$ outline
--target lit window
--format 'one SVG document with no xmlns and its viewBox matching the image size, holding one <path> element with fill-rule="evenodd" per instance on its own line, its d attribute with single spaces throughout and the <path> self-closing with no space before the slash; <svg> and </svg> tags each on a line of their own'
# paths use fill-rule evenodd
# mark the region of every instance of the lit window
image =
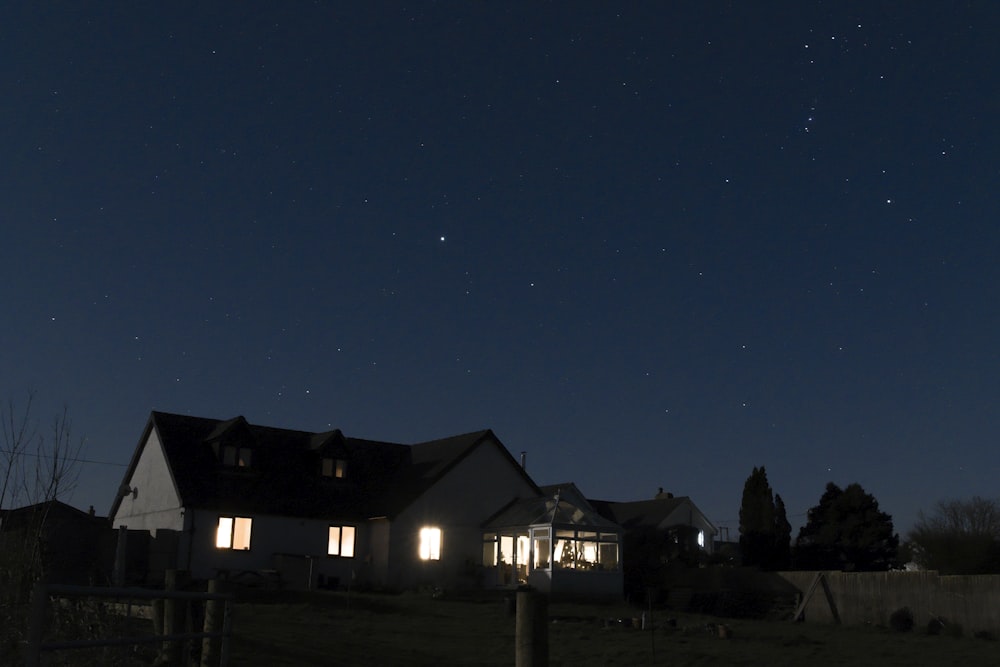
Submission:
<svg viewBox="0 0 1000 667">
<path fill-rule="evenodd" d="M 700 548 L 705 548 L 705 536 L 704 531 L 699 531 L 697 537 L 697 543 Z"/>
<path fill-rule="evenodd" d="M 601 533 L 585 531 L 557 530 L 552 566 L 565 569 L 612 570 L 619 570 L 618 536 L 614 533 Z"/>
<path fill-rule="evenodd" d="M 330 526 L 328 537 L 328 555 L 349 558 L 354 557 L 356 529 L 352 526 Z"/>
<path fill-rule="evenodd" d="M 224 516 L 219 518 L 216 539 L 216 547 L 221 549 L 244 550 L 249 550 L 251 533 L 252 519 L 245 517 L 228 517 Z"/>
<path fill-rule="evenodd" d="M 223 464 L 228 467 L 250 467 L 252 456 L 252 450 L 243 447 L 231 446 L 225 446 L 223 449 Z"/>
<path fill-rule="evenodd" d="M 322 458 L 322 468 L 321 472 L 324 477 L 331 477 L 339 479 L 345 478 L 346 474 L 346 461 L 342 459 Z"/>
<path fill-rule="evenodd" d="M 423 560 L 440 560 L 441 540 L 441 529 L 432 527 L 425 527 L 420 530 L 419 537 L 419 557 Z"/>
<path fill-rule="evenodd" d="M 497 535 L 494 533 L 485 533 L 483 539 L 483 565 L 487 567 L 495 567 L 498 563 L 498 550 Z"/>
<path fill-rule="evenodd" d="M 533 550 L 534 557 L 533 564 L 534 569 L 550 569 L 550 553 L 551 549 L 550 528 L 540 528 L 532 531 L 534 541 Z"/>
</svg>

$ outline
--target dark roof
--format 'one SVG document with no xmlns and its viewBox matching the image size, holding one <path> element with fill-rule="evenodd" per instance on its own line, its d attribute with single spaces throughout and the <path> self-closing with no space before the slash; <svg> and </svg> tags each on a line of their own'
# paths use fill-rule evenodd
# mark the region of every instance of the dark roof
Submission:
<svg viewBox="0 0 1000 667">
<path fill-rule="evenodd" d="M 584 502 L 579 504 L 570 498 L 564 498 L 557 492 L 537 497 L 515 500 L 485 522 L 484 528 L 494 530 L 506 528 L 526 527 L 534 525 L 549 525 L 565 528 L 578 528 L 611 532 L 620 532 L 620 527 L 614 522 L 600 515 Z"/>
<path fill-rule="evenodd" d="M 4 530 L 22 528 L 42 519 L 49 521 L 73 521 L 103 525 L 108 523 L 107 517 L 96 516 L 58 500 L 52 500 L 12 509 L 0 510 Z"/>
<path fill-rule="evenodd" d="M 687 495 L 678 497 L 665 497 L 646 500 L 627 502 L 615 502 L 599 500 L 593 500 L 589 501 L 598 513 L 628 529 L 647 526 L 658 527 L 679 508 L 687 504 L 691 506 L 696 513 L 701 514 Z"/>
<path fill-rule="evenodd" d="M 210 419 L 153 411 L 124 479 L 127 484 L 153 429 L 159 435 L 182 505 L 224 511 L 259 512 L 291 516 L 365 519 L 376 516 L 395 516 L 483 441 L 493 440 L 516 467 L 513 460 L 491 431 L 487 430 L 411 445 L 346 437 L 338 430 L 319 433 L 253 425 L 241 417 L 225 420 Z M 228 444 L 251 449 L 251 465 L 246 468 L 224 468 L 220 462 L 221 451 Z M 325 478 L 319 473 L 322 457 L 343 458 L 348 465 L 345 479 Z M 117 511 L 120 495 L 112 506 L 111 515 Z"/>
</svg>

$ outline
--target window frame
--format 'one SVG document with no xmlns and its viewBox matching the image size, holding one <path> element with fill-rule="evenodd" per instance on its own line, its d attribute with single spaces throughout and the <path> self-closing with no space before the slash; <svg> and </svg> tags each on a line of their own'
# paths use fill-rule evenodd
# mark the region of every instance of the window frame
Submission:
<svg viewBox="0 0 1000 667">
<path fill-rule="evenodd" d="M 356 556 L 357 538 L 357 527 L 352 525 L 342 524 L 331 524 L 328 526 L 327 543 L 327 556 L 331 558 L 347 558 L 352 559 Z M 349 531 L 350 536 L 349 547 L 350 554 L 344 553 L 347 549 L 345 549 L 346 535 Z M 337 530 L 336 549 L 336 553 L 334 553 L 334 546 L 333 531 Z"/>
<path fill-rule="evenodd" d="M 418 535 L 418 547 L 417 552 L 418 558 L 422 561 L 440 561 L 441 557 L 443 538 L 443 532 L 440 527 L 434 526 L 425 526 L 420 528 Z"/>
<path fill-rule="evenodd" d="M 248 469 L 252 467 L 253 459 L 253 449 L 247 446 L 230 444 L 228 445 L 222 445 L 222 452 L 221 461 L 223 466 L 230 469 Z"/>
<path fill-rule="evenodd" d="M 233 515 L 219 515 L 217 521 L 214 546 L 217 550 L 234 551 L 250 551 L 252 547 L 253 518 L 249 517 Z M 223 521 L 229 522 L 225 537 L 223 541 Z M 245 530 L 245 539 L 236 539 L 243 536 Z M 245 546 L 235 546 L 238 544 L 245 544 Z"/>
</svg>

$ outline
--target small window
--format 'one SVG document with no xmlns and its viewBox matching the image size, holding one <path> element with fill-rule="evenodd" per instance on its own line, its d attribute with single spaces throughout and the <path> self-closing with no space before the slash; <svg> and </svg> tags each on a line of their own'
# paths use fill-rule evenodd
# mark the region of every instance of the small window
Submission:
<svg viewBox="0 0 1000 667">
<path fill-rule="evenodd" d="M 705 548 L 705 535 L 704 531 L 699 531 L 697 537 L 697 543 L 700 548 Z"/>
<path fill-rule="evenodd" d="M 223 464 L 228 467 L 250 467 L 252 456 L 252 450 L 248 448 L 228 445 L 223 447 Z"/>
<path fill-rule="evenodd" d="M 551 538 L 550 537 L 550 528 L 538 528 L 532 530 L 533 542 L 533 569 L 550 569 Z"/>
<path fill-rule="evenodd" d="M 330 526 L 328 536 L 328 555 L 349 558 L 354 558 L 355 546 L 356 528 L 352 526 Z"/>
<path fill-rule="evenodd" d="M 498 545 L 496 533 L 484 533 L 483 540 L 483 560 L 482 564 L 486 567 L 495 567 L 498 563 Z"/>
<path fill-rule="evenodd" d="M 247 517 L 221 516 L 218 522 L 215 547 L 222 549 L 241 550 L 250 550 L 252 519 Z"/>
<path fill-rule="evenodd" d="M 323 457 L 322 462 L 321 474 L 325 477 L 331 477 L 339 479 L 345 478 L 346 474 L 346 461 L 342 459 L 324 458 Z"/>
<path fill-rule="evenodd" d="M 419 548 L 418 553 L 421 560 L 440 560 L 441 544 L 441 529 L 434 527 L 423 527 L 419 533 Z"/>
</svg>

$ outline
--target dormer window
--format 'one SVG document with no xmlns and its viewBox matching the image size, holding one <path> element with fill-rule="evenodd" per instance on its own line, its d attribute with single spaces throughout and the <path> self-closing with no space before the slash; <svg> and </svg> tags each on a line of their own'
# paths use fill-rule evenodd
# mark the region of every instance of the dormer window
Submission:
<svg viewBox="0 0 1000 667">
<path fill-rule="evenodd" d="M 325 457 L 322 459 L 321 472 L 322 476 L 339 479 L 343 479 L 346 475 L 346 460 Z"/>
<path fill-rule="evenodd" d="M 230 445 L 225 445 L 223 449 L 222 461 L 224 466 L 228 467 L 243 468 L 247 468 L 251 466 L 252 454 L 252 450 L 248 448 Z"/>
</svg>

